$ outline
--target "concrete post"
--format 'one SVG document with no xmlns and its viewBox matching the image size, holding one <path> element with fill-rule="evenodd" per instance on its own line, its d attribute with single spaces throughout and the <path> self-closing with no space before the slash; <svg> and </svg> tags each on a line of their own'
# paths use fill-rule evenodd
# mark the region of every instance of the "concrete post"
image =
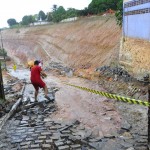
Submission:
<svg viewBox="0 0 150 150">
<path fill-rule="evenodd" d="M 0 99 L 5 100 L 5 96 L 4 92 L 3 81 L 2 72 L 1 65 L 1 61 L 0 64 Z"/>
</svg>

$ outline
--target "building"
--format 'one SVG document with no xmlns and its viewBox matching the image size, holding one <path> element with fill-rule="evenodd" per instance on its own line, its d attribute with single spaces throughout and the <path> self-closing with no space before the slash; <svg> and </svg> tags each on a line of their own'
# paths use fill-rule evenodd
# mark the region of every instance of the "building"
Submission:
<svg viewBox="0 0 150 150">
<path fill-rule="evenodd" d="M 136 38 L 143 39 L 150 41 L 150 0 L 125 0 L 124 5 L 124 16 L 123 23 L 124 35 L 130 37 Z"/>
<path fill-rule="evenodd" d="M 120 59 L 120 64 L 125 68 L 132 74 L 135 76 L 142 76 L 148 73 L 150 73 L 150 0 L 124 0 L 123 7 L 123 35 L 121 47 L 119 61 Z"/>
</svg>

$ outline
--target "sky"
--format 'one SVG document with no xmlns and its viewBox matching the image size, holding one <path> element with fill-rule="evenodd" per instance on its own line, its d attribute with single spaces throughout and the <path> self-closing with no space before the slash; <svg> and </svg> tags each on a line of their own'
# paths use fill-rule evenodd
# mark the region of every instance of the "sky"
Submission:
<svg viewBox="0 0 150 150">
<path fill-rule="evenodd" d="M 20 22 L 25 15 L 31 15 L 38 14 L 40 10 L 44 11 L 45 15 L 48 12 L 52 11 L 52 7 L 55 3 L 58 6 L 63 6 L 67 11 L 67 8 L 83 9 L 88 6 L 91 2 L 93 0 L 1 0 L 0 17 L 0 28 L 7 27 L 8 27 L 7 20 L 11 18 L 13 18 L 18 22 Z"/>
</svg>

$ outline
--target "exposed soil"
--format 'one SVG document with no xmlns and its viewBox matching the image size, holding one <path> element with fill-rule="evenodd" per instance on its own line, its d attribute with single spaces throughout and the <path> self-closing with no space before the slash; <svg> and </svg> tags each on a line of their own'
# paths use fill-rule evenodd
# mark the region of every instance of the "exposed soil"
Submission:
<svg viewBox="0 0 150 150">
<path fill-rule="evenodd" d="M 102 91 L 107 91 L 136 98 L 147 99 L 147 93 L 136 95 L 131 92 L 132 86 L 128 83 L 122 81 L 116 80 L 111 76 L 102 78 L 100 73 L 96 72 L 96 68 L 105 65 L 110 65 L 114 66 L 118 63 L 121 29 L 116 24 L 114 15 L 104 17 L 102 16 L 98 17 L 84 18 L 75 22 L 65 23 L 54 25 L 32 27 L 19 29 L 19 32 L 15 29 L 3 31 L 4 45 L 8 53 L 17 64 L 17 72 L 12 72 L 12 65 L 9 61 L 9 68 L 10 74 L 20 79 L 26 78 L 30 82 L 29 69 L 27 70 L 22 66 L 26 66 L 28 60 L 40 59 L 44 60 L 44 64 L 43 68 L 47 70 L 48 77 L 44 79 L 48 86 L 49 87 L 58 87 L 55 97 L 58 107 L 58 111 L 51 116 L 56 119 L 63 120 L 77 119 L 87 128 L 91 129 L 94 136 L 106 137 L 110 134 L 116 133 L 122 128 L 122 121 L 127 120 L 131 124 L 132 128 L 130 135 L 135 136 L 140 139 L 147 129 L 146 125 L 147 117 L 146 113 L 148 109 L 142 106 L 135 106 L 122 103 L 116 103 L 116 101 L 77 89 L 64 84 L 65 82 L 77 85 Z M 62 65 L 72 68 L 74 75 L 69 78 L 61 74 L 61 71 L 50 69 L 50 62 L 61 62 Z M 4 83 L 7 84 L 5 81 L 10 78 L 4 73 Z M 129 143 L 135 143 L 138 141 L 129 141 Z M 17 84 L 14 89 L 19 90 Z M 140 91 L 145 91 L 147 87 L 145 87 Z M 142 85 L 134 85 L 138 88 Z M 142 122 L 141 126 L 138 125 Z"/>
<path fill-rule="evenodd" d="M 42 26 L 31 27 L 25 28 L 4 30 L 2 33 L 3 37 L 4 46 L 9 56 L 13 56 L 13 58 L 18 65 L 22 64 L 26 65 L 28 60 L 42 59 L 47 66 L 50 61 L 60 62 L 72 68 L 77 69 L 87 67 L 97 67 L 105 65 L 109 65 L 109 64 L 118 60 L 120 43 L 121 29 L 116 25 L 115 16 L 113 15 L 106 16 L 96 16 L 84 18 L 78 20 L 74 22 Z"/>
</svg>

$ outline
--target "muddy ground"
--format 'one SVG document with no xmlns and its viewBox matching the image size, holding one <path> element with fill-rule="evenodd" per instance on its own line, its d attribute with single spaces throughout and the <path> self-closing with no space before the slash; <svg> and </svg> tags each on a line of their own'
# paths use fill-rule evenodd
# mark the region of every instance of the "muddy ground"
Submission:
<svg viewBox="0 0 150 150">
<path fill-rule="evenodd" d="M 114 81 L 113 78 L 101 78 L 101 77 L 97 80 L 90 81 L 90 80 L 72 76 L 73 77 L 68 77 L 60 75 L 52 71 L 47 71 L 48 76 L 44 80 L 47 84 L 48 88 L 56 87 L 58 90 L 55 94 L 55 99 L 57 106 L 57 110 L 51 116 L 52 119 L 56 119 L 60 121 L 78 120 L 82 126 L 91 131 L 91 137 L 100 138 L 107 138 L 112 139 L 113 136 L 115 142 L 114 145 L 117 145 L 113 149 L 117 149 L 119 150 L 124 149 L 147 150 L 147 107 L 139 105 L 135 105 L 126 103 L 118 102 L 115 100 L 110 99 L 72 87 L 71 87 L 63 83 L 69 83 L 101 91 L 107 91 L 123 95 L 127 93 L 127 91 L 130 96 L 132 92 L 132 87 L 129 91 L 131 83 L 126 83 L 122 81 Z M 8 69 L 8 75 L 5 71 L 4 78 L 4 86 L 9 82 L 6 82 L 12 78 L 21 80 L 25 79 L 27 83 L 30 83 L 30 73 L 29 69 L 25 69 L 19 68 L 16 72 L 9 68 Z M 140 92 L 139 97 L 143 99 L 147 97 L 147 91 L 142 95 Z M 21 84 L 18 82 L 15 86 L 16 91 L 20 90 Z M 143 89 L 143 91 L 146 91 L 146 86 L 136 85 L 139 89 Z M 27 90 L 31 91 L 34 90 L 32 86 L 29 87 L 32 88 Z M 111 143 L 109 148 L 111 149 L 112 143 Z M 106 146 L 103 149 L 103 150 L 107 149 Z M 101 149 L 103 148 L 94 148 L 97 149 Z M 135 92 L 134 94 L 131 96 L 135 96 Z M 40 95 L 39 98 L 40 101 Z"/>
</svg>

